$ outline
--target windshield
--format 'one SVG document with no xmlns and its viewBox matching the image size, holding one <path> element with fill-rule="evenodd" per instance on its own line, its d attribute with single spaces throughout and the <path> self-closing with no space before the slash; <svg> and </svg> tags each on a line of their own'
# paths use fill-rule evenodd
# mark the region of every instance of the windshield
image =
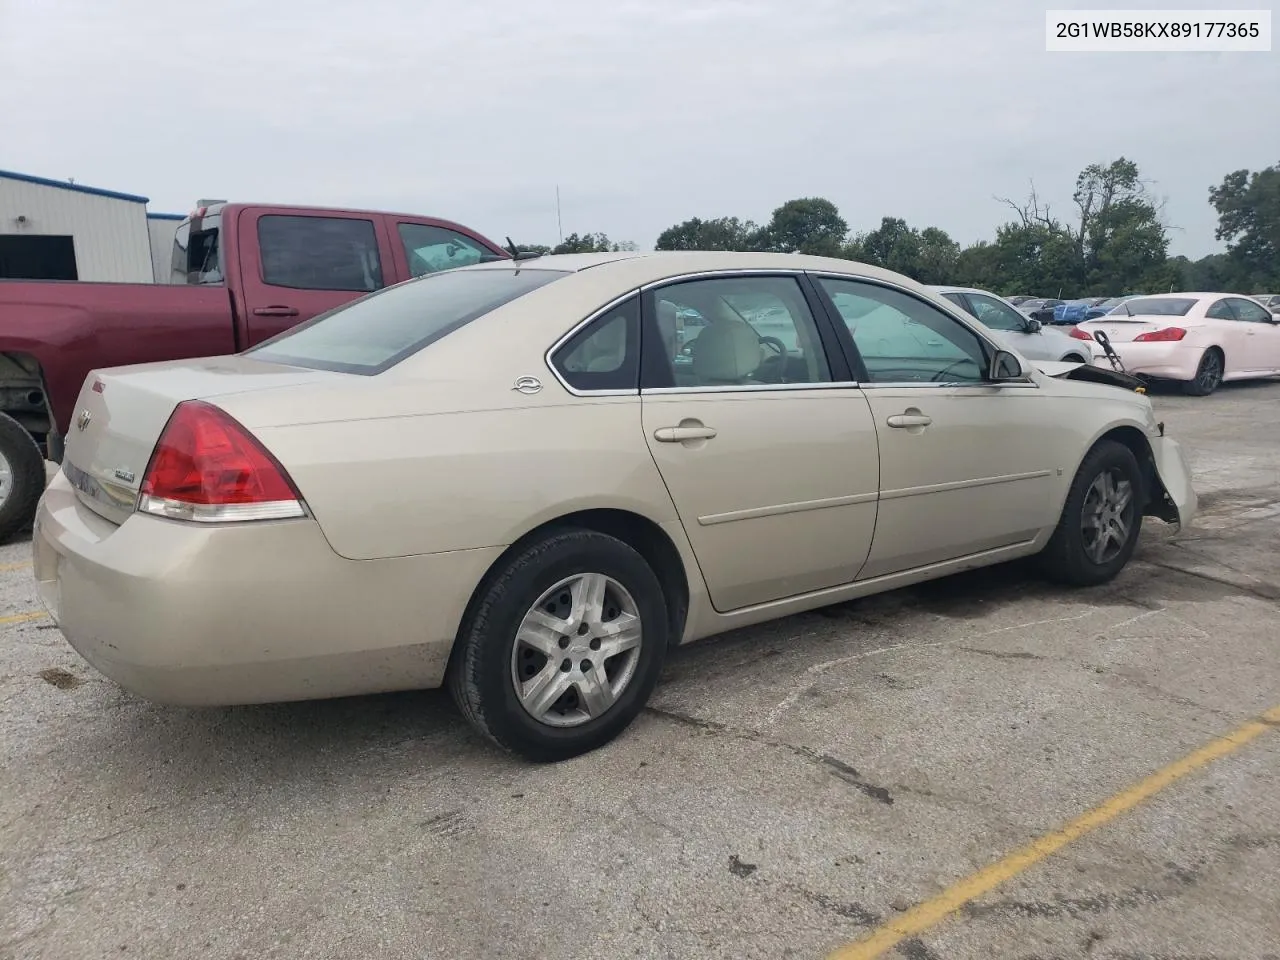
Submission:
<svg viewBox="0 0 1280 960">
<path fill-rule="evenodd" d="M 1120 315 L 1177 316 L 1185 316 L 1197 301 L 1189 298 L 1163 297 L 1132 298 L 1126 301 L 1112 311 L 1112 315 Z"/>
<path fill-rule="evenodd" d="M 515 299 L 568 274 L 564 271 L 525 269 L 447 270 L 380 290 L 321 315 L 245 352 L 257 359 L 289 365 L 368 375 L 380 373 L 449 333 Z"/>
</svg>

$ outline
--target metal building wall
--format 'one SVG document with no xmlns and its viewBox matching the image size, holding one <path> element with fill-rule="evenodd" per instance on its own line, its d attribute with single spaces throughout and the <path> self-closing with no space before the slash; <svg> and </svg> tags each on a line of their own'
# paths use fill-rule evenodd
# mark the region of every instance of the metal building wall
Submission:
<svg viewBox="0 0 1280 960">
<path fill-rule="evenodd" d="M 154 282 L 154 275 L 145 199 L 68 185 L 49 185 L 37 178 L 0 174 L 0 234 L 71 235 L 74 239 L 78 276 L 81 281 Z"/>
<path fill-rule="evenodd" d="M 154 214 L 148 213 L 147 220 L 150 242 L 154 282 L 165 284 L 170 282 L 171 276 L 173 243 L 177 228 L 184 218 L 182 215 L 168 214 Z"/>
</svg>

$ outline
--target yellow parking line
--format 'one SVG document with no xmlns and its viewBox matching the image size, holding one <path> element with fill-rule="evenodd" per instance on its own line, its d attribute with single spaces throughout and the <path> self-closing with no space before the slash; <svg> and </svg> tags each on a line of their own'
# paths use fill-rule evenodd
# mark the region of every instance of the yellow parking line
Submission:
<svg viewBox="0 0 1280 960">
<path fill-rule="evenodd" d="M 47 615 L 43 612 L 33 612 L 0 617 L 0 625 L 5 625 L 29 621 L 43 618 Z"/>
<path fill-rule="evenodd" d="M 954 884 L 937 896 L 914 907 L 855 942 L 835 951 L 828 960 L 868 960 L 880 956 L 900 943 L 933 927 L 969 903 L 1053 854 L 1073 841 L 1123 814 L 1178 780 L 1220 758 L 1234 753 L 1262 734 L 1280 725 L 1279 706 L 1167 766 L 1061 827 Z"/>
<path fill-rule="evenodd" d="M 31 561 L 23 561 L 25 562 L 20 562 L 4 564 L 0 564 L 0 572 L 12 571 L 16 570 L 25 569 L 31 567 Z"/>
</svg>

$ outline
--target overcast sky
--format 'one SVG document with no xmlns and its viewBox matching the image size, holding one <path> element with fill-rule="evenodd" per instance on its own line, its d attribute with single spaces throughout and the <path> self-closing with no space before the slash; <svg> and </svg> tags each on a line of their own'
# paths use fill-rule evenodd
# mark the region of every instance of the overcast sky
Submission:
<svg viewBox="0 0 1280 960">
<path fill-rule="evenodd" d="M 1235 168 L 1256 169 L 1280 161 L 1280 52 L 1225 54 L 1046 54 L 1043 5 L 1021 0 L 902 0 L 877 6 L 852 0 L 365 0 L 223 0 L 201 4 L 142 0 L 0 0 L 1 168 L 147 195 L 154 211 L 185 212 L 200 197 L 386 208 L 451 217 L 498 239 L 554 243 L 558 236 L 554 190 L 560 186 L 564 233 L 597 231 L 648 247 L 665 227 L 689 217 L 735 215 L 762 221 L 787 198 L 818 195 L 834 200 L 854 230 L 871 229 L 885 214 L 944 228 L 963 243 L 989 237 L 1006 213 L 993 195 L 1025 196 L 1031 179 L 1058 212 L 1067 213 L 1075 174 L 1089 162 L 1133 158 L 1167 205 L 1173 252 L 1198 256 L 1218 248 L 1206 189 Z M 1264 6 L 1199 0 L 1200 9 Z M 1107 6 L 1054 2 L 1053 8 Z"/>
</svg>

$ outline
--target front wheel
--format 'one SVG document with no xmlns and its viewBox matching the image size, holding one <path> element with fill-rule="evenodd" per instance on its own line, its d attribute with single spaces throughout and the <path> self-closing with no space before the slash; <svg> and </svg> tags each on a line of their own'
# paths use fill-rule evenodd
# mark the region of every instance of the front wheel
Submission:
<svg viewBox="0 0 1280 960">
<path fill-rule="evenodd" d="M 1211 347 L 1205 350 L 1200 362 L 1194 379 L 1183 383 L 1182 388 L 1184 393 L 1191 396 L 1207 396 L 1213 393 L 1221 384 L 1224 374 L 1224 359 L 1222 353 L 1216 348 Z"/>
<path fill-rule="evenodd" d="M 1127 563 L 1135 548 L 1141 528 L 1145 493 L 1142 475 L 1137 459 L 1129 448 L 1115 441 L 1103 440 L 1086 455 L 1071 485 L 1055 532 L 1039 558 L 1040 567 L 1047 576 L 1062 583 L 1084 586 L 1101 584 L 1114 578 Z"/>
<path fill-rule="evenodd" d="M 661 585 L 643 557 L 622 541 L 590 530 L 567 530 L 551 534 L 515 555 L 486 581 L 459 634 L 447 677 L 451 694 L 470 723 L 493 742 L 530 760 L 545 762 L 567 759 L 606 744 L 624 730 L 640 712 L 656 685 L 668 642 L 667 609 Z"/>
</svg>

